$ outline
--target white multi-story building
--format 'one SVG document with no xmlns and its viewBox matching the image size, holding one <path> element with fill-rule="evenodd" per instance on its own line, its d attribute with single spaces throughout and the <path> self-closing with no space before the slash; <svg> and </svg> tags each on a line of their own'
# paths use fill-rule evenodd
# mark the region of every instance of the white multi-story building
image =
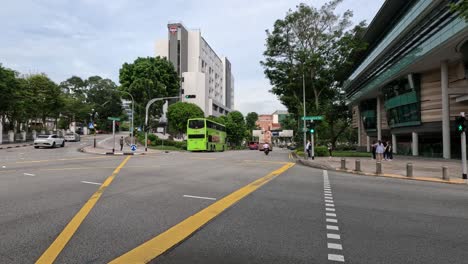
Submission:
<svg viewBox="0 0 468 264">
<path fill-rule="evenodd" d="M 188 30 L 180 23 L 170 23 L 168 26 L 168 39 L 160 40 L 156 42 L 156 56 L 166 57 L 172 62 L 178 73 L 181 78 L 182 88 L 183 93 L 182 98 L 183 101 L 193 103 L 202 108 L 206 116 L 217 116 L 229 113 L 234 106 L 234 78 L 231 72 L 231 62 L 225 57 L 219 57 L 202 36 L 200 30 Z M 195 98 L 185 98 L 185 95 L 195 95 Z"/>
</svg>

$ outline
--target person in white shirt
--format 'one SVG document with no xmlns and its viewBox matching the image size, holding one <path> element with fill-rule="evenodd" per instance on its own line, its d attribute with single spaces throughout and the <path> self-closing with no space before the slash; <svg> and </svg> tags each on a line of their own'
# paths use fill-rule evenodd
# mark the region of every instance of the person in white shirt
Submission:
<svg viewBox="0 0 468 264">
<path fill-rule="evenodd" d="M 308 156 L 306 157 L 311 158 L 311 147 L 312 149 L 311 143 L 312 142 L 308 141 L 307 140 L 306 149 Z"/>
<path fill-rule="evenodd" d="M 383 155 L 385 149 L 383 144 L 381 140 L 379 140 L 376 147 L 377 161 L 382 161 Z"/>
</svg>

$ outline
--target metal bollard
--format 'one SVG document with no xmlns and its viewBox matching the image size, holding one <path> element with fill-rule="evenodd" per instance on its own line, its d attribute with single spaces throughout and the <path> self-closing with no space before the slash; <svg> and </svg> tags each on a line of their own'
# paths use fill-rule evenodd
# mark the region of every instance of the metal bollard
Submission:
<svg viewBox="0 0 468 264">
<path fill-rule="evenodd" d="M 345 158 L 342 158 L 341 161 L 341 168 L 342 170 L 346 170 L 346 162 Z"/>
<path fill-rule="evenodd" d="M 376 174 L 382 174 L 382 165 L 380 161 L 376 162 Z"/>
<path fill-rule="evenodd" d="M 409 177 L 413 177 L 413 167 L 412 163 L 407 163 L 406 170 L 407 171 L 406 173 L 407 175 L 405 176 Z"/>
<path fill-rule="evenodd" d="M 355 161 L 355 171 L 359 171 L 357 172 L 361 171 L 360 161 L 361 160 L 357 159 Z"/>
<path fill-rule="evenodd" d="M 447 166 L 443 166 L 442 169 L 442 179 L 444 180 L 448 180 L 446 181 L 450 180 L 450 177 L 448 172 L 448 168 Z"/>
</svg>

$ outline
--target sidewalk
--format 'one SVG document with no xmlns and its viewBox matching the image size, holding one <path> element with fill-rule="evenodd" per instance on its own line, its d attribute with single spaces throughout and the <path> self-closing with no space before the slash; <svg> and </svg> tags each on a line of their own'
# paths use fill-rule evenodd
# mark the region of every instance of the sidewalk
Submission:
<svg viewBox="0 0 468 264">
<path fill-rule="evenodd" d="M 467 181 L 462 179 L 462 175 L 461 160 L 454 160 L 434 159 L 417 157 L 403 156 L 397 156 L 391 161 L 382 160 L 382 174 L 376 174 L 376 161 L 369 158 L 356 158 L 351 157 L 345 158 L 346 162 L 346 170 L 341 170 L 341 157 L 316 157 L 315 160 L 300 160 L 299 162 L 304 165 L 324 169 L 329 169 L 370 176 L 382 176 L 387 177 L 426 181 L 461 184 L 465 184 Z M 413 169 L 413 177 L 406 177 L 406 167 L 408 163 L 412 163 Z M 449 181 L 442 179 L 442 168 L 445 165 L 448 169 Z M 361 171 L 359 172 L 355 171 L 355 159 L 359 159 L 361 164 Z"/>
<path fill-rule="evenodd" d="M 122 151 L 120 151 L 120 145 L 116 144 L 115 148 L 115 152 L 112 152 L 113 144 L 113 136 L 109 136 L 105 139 L 100 139 L 102 140 L 97 141 L 97 145 L 94 149 L 93 145 L 89 145 L 82 148 L 79 150 L 86 153 L 104 155 L 143 155 L 147 153 L 158 153 L 162 152 L 158 150 L 153 150 L 148 148 L 148 152 L 145 152 L 144 147 L 137 143 L 137 151 L 131 151 L 129 141 L 130 143 L 129 137 L 124 134 L 116 134 L 116 142 L 120 136 L 125 136 L 125 144 Z"/>
</svg>

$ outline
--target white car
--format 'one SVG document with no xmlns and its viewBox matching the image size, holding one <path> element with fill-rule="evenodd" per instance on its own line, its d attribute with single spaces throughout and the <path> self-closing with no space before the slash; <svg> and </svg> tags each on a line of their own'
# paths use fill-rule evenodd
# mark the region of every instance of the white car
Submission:
<svg viewBox="0 0 468 264">
<path fill-rule="evenodd" d="M 65 140 L 64 138 L 59 136 L 56 134 L 52 134 L 50 135 L 38 135 L 36 139 L 34 141 L 34 148 L 45 147 L 49 147 L 53 148 L 57 146 L 64 147 L 65 145 Z"/>
<path fill-rule="evenodd" d="M 72 141 L 76 142 L 80 141 L 80 135 L 77 134 L 77 133 L 69 132 L 71 133 L 66 133 L 64 137 L 65 141 Z"/>
</svg>

